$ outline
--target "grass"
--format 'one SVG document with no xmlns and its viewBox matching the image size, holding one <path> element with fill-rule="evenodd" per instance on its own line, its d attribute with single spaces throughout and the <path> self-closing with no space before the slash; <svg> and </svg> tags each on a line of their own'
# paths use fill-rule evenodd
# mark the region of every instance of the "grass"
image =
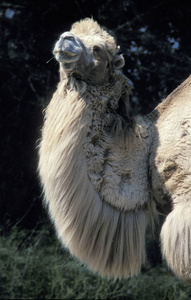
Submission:
<svg viewBox="0 0 191 300">
<path fill-rule="evenodd" d="M 52 233 L 46 228 L 31 231 L 20 229 L 13 227 L 11 233 L 6 237 L 2 234 L 0 240 L 0 299 L 110 299 L 151 300 L 155 299 L 174 300 L 184 300 L 191 299 L 191 286 L 185 286 L 172 276 L 168 270 L 164 265 L 160 265 L 155 268 L 148 271 L 139 276 L 132 279 L 126 279 L 114 281 L 99 277 L 98 275 L 92 273 L 83 266 L 66 251 L 61 246 Z"/>
</svg>

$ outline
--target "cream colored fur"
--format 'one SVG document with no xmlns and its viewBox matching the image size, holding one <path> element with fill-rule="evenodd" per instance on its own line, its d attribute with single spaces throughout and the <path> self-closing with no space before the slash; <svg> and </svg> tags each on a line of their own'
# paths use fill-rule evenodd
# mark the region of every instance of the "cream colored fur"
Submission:
<svg viewBox="0 0 191 300">
<path fill-rule="evenodd" d="M 94 271 L 102 275 L 118 277 L 127 276 L 132 276 L 139 273 L 146 259 L 145 246 L 145 234 L 148 223 L 153 223 L 156 216 L 156 205 L 159 211 L 170 211 L 174 207 L 163 226 L 161 234 L 163 253 L 169 265 L 178 276 L 185 279 L 191 276 L 190 264 L 191 266 L 190 225 L 189 212 L 191 167 L 190 158 L 191 141 L 190 126 L 191 105 L 189 101 L 185 101 L 185 89 L 188 89 L 186 98 L 190 99 L 190 79 L 180 88 L 179 92 L 171 95 L 154 110 L 150 115 L 130 120 L 128 116 L 128 98 L 131 91 L 127 78 L 118 72 L 113 66 L 116 59 L 117 48 L 112 37 L 102 30 L 96 22 L 90 18 L 75 24 L 72 28 L 73 34 L 78 35 L 90 53 L 94 40 L 105 42 L 105 54 L 101 57 L 107 57 L 111 69 L 105 69 L 105 62 L 102 66 L 108 80 L 100 84 L 92 84 L 75 78 L 74 71 L 68 74 L 61 68 L 61 81 L 46 111 L 45 123 L 43 128 L 39 154 L 39 171 L 45 197 L 51 218 L 55 225 L 58 235 L 62 242 L 71 252 Z M 180 114 L 180 103 L 184 112 Z M 119 108 L 122 102 L 124 109 Z M 91 82 L 95 78 L 90 76 Z"/>
<path fill-rule="evenodd" d="M 50 213 L 57 229 L 58 235 L 66 247 L 68 247 L 73 254 L 89 265 L 91 269 L 98 272 L 103 275 L 119 277 L 133 275 L 139 273 L 141 266 L 145 261 L 145 232 L 148 221 L 149 213 L 149 208 L 143 204 L 148 200 L 148 192 L 141 187 L 142 193 L 138 191 L 137 196 L 133 189 L 128 201 L 128 195 L 126 195 L 126 203 L 125 203 L 123 187 L 119 190 L 118 181 L 111 187 L 113 176 L 120 178 L 121 174 L 113 174 L 115 170 L 125 174 L 126 169 L 121 161 L 121 167 L 116 167 L 115 149 L 117 152 L 117 162 L 124 158 L 123 150 L 120 158 L 120 146 L 115 145 L 115 148 L 110 154 L 111 158 L 108 157 L 108 163 L 104 163 L 101 151 L 105 151 L 104 147 L 100 147 L 99 151 L 93 156 L 94 162 L 89 164 L 91 147 L 87 143 L 87 136 L 92 123 L 91 108 L 86 104 L 97 99 L 91 99 L 91 95 L 86 93 L 82 96 L 77 92 L 68 90 L 64 98 L 65 88 L 64 84 L 60 83 L 58 90 L 55 94 L 47 110 L 40 151 L 40 160 L 39 165 L 41 177 L 45 191 L 45 197 L 48 204 Z M 96 176 L 95 168 L 99 168 L 99 164 L 105 164 L 106 171 L 103 173 L 106 178 L 102 184 L 102 188 L 99 188 L 99 178 L 91 178 Z M 113 141 L 102 141 L 107 147 L 113 145 Z M 116 204 L 114 202 L 114 197 L 113 192 L 117 193 Z M 106 97 L 106 94 L 99 95 L 97 91 L 97 97 Z M 126 147 L 134 147 L 126 142 Z M 133 137 L 130 136 L 130 141 L 133 142 Z M 120 210 L 120 198 L 122 207 Z M 99 171 L 96 175 L 100 176 Z"/>
<path fill-rule="evenodd" d="M 168 264 L 170 267 L 178 277 L 185 281 L 191 282 L 191 249 L 190 251 L 191 243 L 191 205 L 186 203 L 181 203 L 176 205 L 175 204 L 173 211 L 168 215 L 164 224 L 161 231 L 162 249 L 164 257 L 167 259 Z"/>
<path fill-rule="evenodd" d="M 161 240 L 162 252 L 169 266 L 178 277 L 185 281 L 191 282 L 191 76 L 186 80 L 161 103 L 151 114 L 153 118 L 153 139 L 152 152 L 150 162 L 150 166 L 152 182 L 152 189 L 154 198 L 160 207 L 164 207 L 171 206 L 171 211 L 168 215 L 161 231 Z"/>
</svg>

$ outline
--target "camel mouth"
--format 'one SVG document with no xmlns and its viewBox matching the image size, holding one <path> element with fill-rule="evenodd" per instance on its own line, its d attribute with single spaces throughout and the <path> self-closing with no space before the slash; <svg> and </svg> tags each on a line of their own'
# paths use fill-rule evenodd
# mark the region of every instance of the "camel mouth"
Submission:
<svg viewBox="0 0 191 300">
<path fill-rule="evenodd" d="M 74 62 L 78 60 L 82 52 L 82 48 L 79 42 L 79 41 L 76 40 L 74 36 L 68 35 L 70 34 L 66 32 L 66 33 L 62 35 L 57 43 L 56 44 L 53 53 L 54 54 L 57 61 L 63 63 L 70 63 Z"/>
<path fill-rule="evenodd" d="M 67 63 L 71 63 L 77 61 L 79 58 L 80 54 L 77 54 L 73 52 L 65 51 L 55 51 L 54 53 L 55 57 L 58 62 Z"/>
</svg>

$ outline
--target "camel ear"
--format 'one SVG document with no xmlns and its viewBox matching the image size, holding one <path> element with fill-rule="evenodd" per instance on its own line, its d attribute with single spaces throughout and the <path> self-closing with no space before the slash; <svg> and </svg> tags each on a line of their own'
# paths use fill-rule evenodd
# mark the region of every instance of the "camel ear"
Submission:
<svg viewBox="0 0 191 300">
<path fill-rule="evenodd" d="M 117 54 L 114 58 L 113 64 L 115 69 L 120 69 L 125 65 L 125 61 L 122 54 L 120 55 Z"/>
</svg>

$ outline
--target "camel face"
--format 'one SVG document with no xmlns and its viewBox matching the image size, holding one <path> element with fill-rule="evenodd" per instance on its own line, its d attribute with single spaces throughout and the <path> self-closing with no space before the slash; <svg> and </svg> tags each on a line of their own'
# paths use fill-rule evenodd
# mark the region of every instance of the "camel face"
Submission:
<svg viewBox="0 0 191 300">
<path fill-rule="evenodd" d="M 93 85 L 100 84 L 108 81 L 109 77 L 110 65 L 110 61 L 109 56 L 107 52 L 104 48 L 104 43 L 100 38 L 96 38 L 92 41 L 88 36 L 85 36 L 80 38 L 69 32 L 64 32 L 61 36 L 59 40 L 56 44 L 53 52 L 57 61 L 60 63 L 63 69 L 67 75 L 71 74 L 75 77 Z"/>
<path fill-rule="evenodd" d="M 124 64 L 124 60 L 122 56 L 117 54 L 119 48 L 117 46 L 113 37 L 108 35 L 107 39 L 111 39 L 110 40 L 109 48 L 105 35 L 108 34 L 99 27 L 98 27 L 97 23 L 87 20 L 82 26 L 78 21 L 78 26 L 73 26 L 71 30 L 66 32 L 61 35 L 59 39 L 56 43 L 53 52 L 55 58 L 60 64 L 60 71 L 64 73 L 64 77 L 68 77 L 72 76 L 78 80 L 82 80 L 89 84 L 95 85 L 99 85 L 108 82 L 111 74 L 114 68 L 117 69 L 121 68 Z"/>
<path fill-rule="evenodd" d="M 71 70 L 74 68 L 76 60 L 77 62 L 82 52 L 82 48 L 79 41 L 78 40 L 73 34 L 69 32 L 64 32 L 66 33 L 62 34 L 60 38 L 56 44 L 53 52 L 57 61 L 61 63 L 63 63 L 65 69 Z"/>
</svg>

